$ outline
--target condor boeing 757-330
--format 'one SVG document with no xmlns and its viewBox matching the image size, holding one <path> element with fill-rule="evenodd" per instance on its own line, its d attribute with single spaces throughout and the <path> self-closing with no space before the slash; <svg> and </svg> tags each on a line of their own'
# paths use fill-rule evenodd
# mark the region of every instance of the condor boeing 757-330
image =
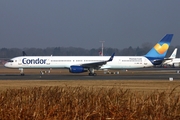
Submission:
<svg viewBox="0 0 180 120">
<path fill-rule="evenodd" d="M 114 54 L 111 55 L 113 56 L 22 56 L 13 58 L 8 61 L 5 65 L 5 67 L 10 68 L 17 68 L 21 71 L 21 75 L 24 75 L 23 70 L 23 69 L 30 68 L 51 68 L 68 69 L 72 73 L 80 73 L 89 71 L 89 75 L 91 76 L 96 75 L 95 70 L 106 69 L 131 69 L 140 68 L 151 67 L 155 65 L 160 65 L 164 59 L 165 57 L 170 44 L 173 36 L 173 34 L 166 34 L 162 39 L 162 40 L 157 43 L 146 55 L 142 56 L 114 56 Z"/>
</svg>

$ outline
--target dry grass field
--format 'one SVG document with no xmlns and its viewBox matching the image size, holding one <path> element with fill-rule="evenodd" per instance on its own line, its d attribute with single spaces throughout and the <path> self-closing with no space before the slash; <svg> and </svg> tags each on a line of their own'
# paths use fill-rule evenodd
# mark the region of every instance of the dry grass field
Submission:
<svg viewBox="0 0 180 120">
<path fill-rule="evenodd" d="M 87 81 L 79 80 L 48 80 L 50 81 L 44 80 L 0 80 L 0 118 L 5 120 L 14 119 L 39 120 L 51 120 L 49 119 L 58 120 L 180 120 L 180 81 L 176 80 L 172 81 L 166 80 L 85 80 Z M 2 71 L 0 70 L 1 74 L 19 74 L 18 70 L 5 69 Z M 67 71 L 52 70 L 52 74 L 68 74 Z M 39 74 L 39 70 L 26 70 L 27 74 Z M 130 71 L 122 74 L 141 74 L 139 73 Z"/>
<path fill-rule="evenodd" d="M 160 80 L 85 80 L 87 81 L 79 80 L 59 80 L 61 81 L 55 80 L 49 80 L 51 81 L 45 80 L 1 80 L 0 83 L 0 91 L 3 91 L 7 89 L 18 89 L 23 88 L 42 87 L 49 87 L 53 86 L 66 87 L 66 86 L 73 87 L 80 87 L 78 86 L 87 87 L 95 87 L 99 88 L 103 87 L 107 88 L 118 87 L 124 89 L 130 89 L 131 91 L 142 92 L 152 92 L 156 90 L 162 91 L 167 90 L 171 90 L 176 87 L 176 91 L 180 91 L 180 81 L 176 81 Z"/>
</svg>

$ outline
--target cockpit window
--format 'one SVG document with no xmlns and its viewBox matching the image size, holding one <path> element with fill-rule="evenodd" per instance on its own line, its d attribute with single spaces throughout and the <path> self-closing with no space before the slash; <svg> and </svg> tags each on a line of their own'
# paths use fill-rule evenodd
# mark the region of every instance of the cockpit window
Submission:
<svg viewBox="0 0 180 120">
<path fill-rule="evenodd" d="M 8 62 L 15 62 L 12 60 L 8 60 Z"/>
</svg>

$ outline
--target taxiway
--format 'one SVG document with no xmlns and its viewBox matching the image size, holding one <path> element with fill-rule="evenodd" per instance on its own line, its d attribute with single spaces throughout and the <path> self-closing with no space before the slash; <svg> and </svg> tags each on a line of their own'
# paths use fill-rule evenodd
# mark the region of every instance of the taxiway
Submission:
<svg viewBox="0 0 180 120">
<path fill-rule="evenodd" d="M 168 73 L 164 74 L 162 73 L 156 74 L 148 73 L 150 74 L 145 74 L 141 73 L 143 74 L 137 74 L 117 75 L 99 75 L 95 76 L 79 75 L 47 75 L 27 75 L 23 76 L 17 75 L 0 75 L 0 80 L 167 80 L 171 78 L 172 79 L 176 80 L 180 80 L 180 74 L 176 73 Z"/>
</svg>

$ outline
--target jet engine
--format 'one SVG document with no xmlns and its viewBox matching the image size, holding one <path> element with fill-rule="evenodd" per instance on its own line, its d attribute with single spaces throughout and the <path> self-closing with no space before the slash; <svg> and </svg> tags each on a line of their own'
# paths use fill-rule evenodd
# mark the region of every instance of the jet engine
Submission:
<svg viewBox="0 0 180 120">
<path fill-rule="evenodd" d="M 81 73 L 89 71 L 88 70 L 81 66 L 70 66 L 69 72 L 74 73 Z"/>
</svg>

